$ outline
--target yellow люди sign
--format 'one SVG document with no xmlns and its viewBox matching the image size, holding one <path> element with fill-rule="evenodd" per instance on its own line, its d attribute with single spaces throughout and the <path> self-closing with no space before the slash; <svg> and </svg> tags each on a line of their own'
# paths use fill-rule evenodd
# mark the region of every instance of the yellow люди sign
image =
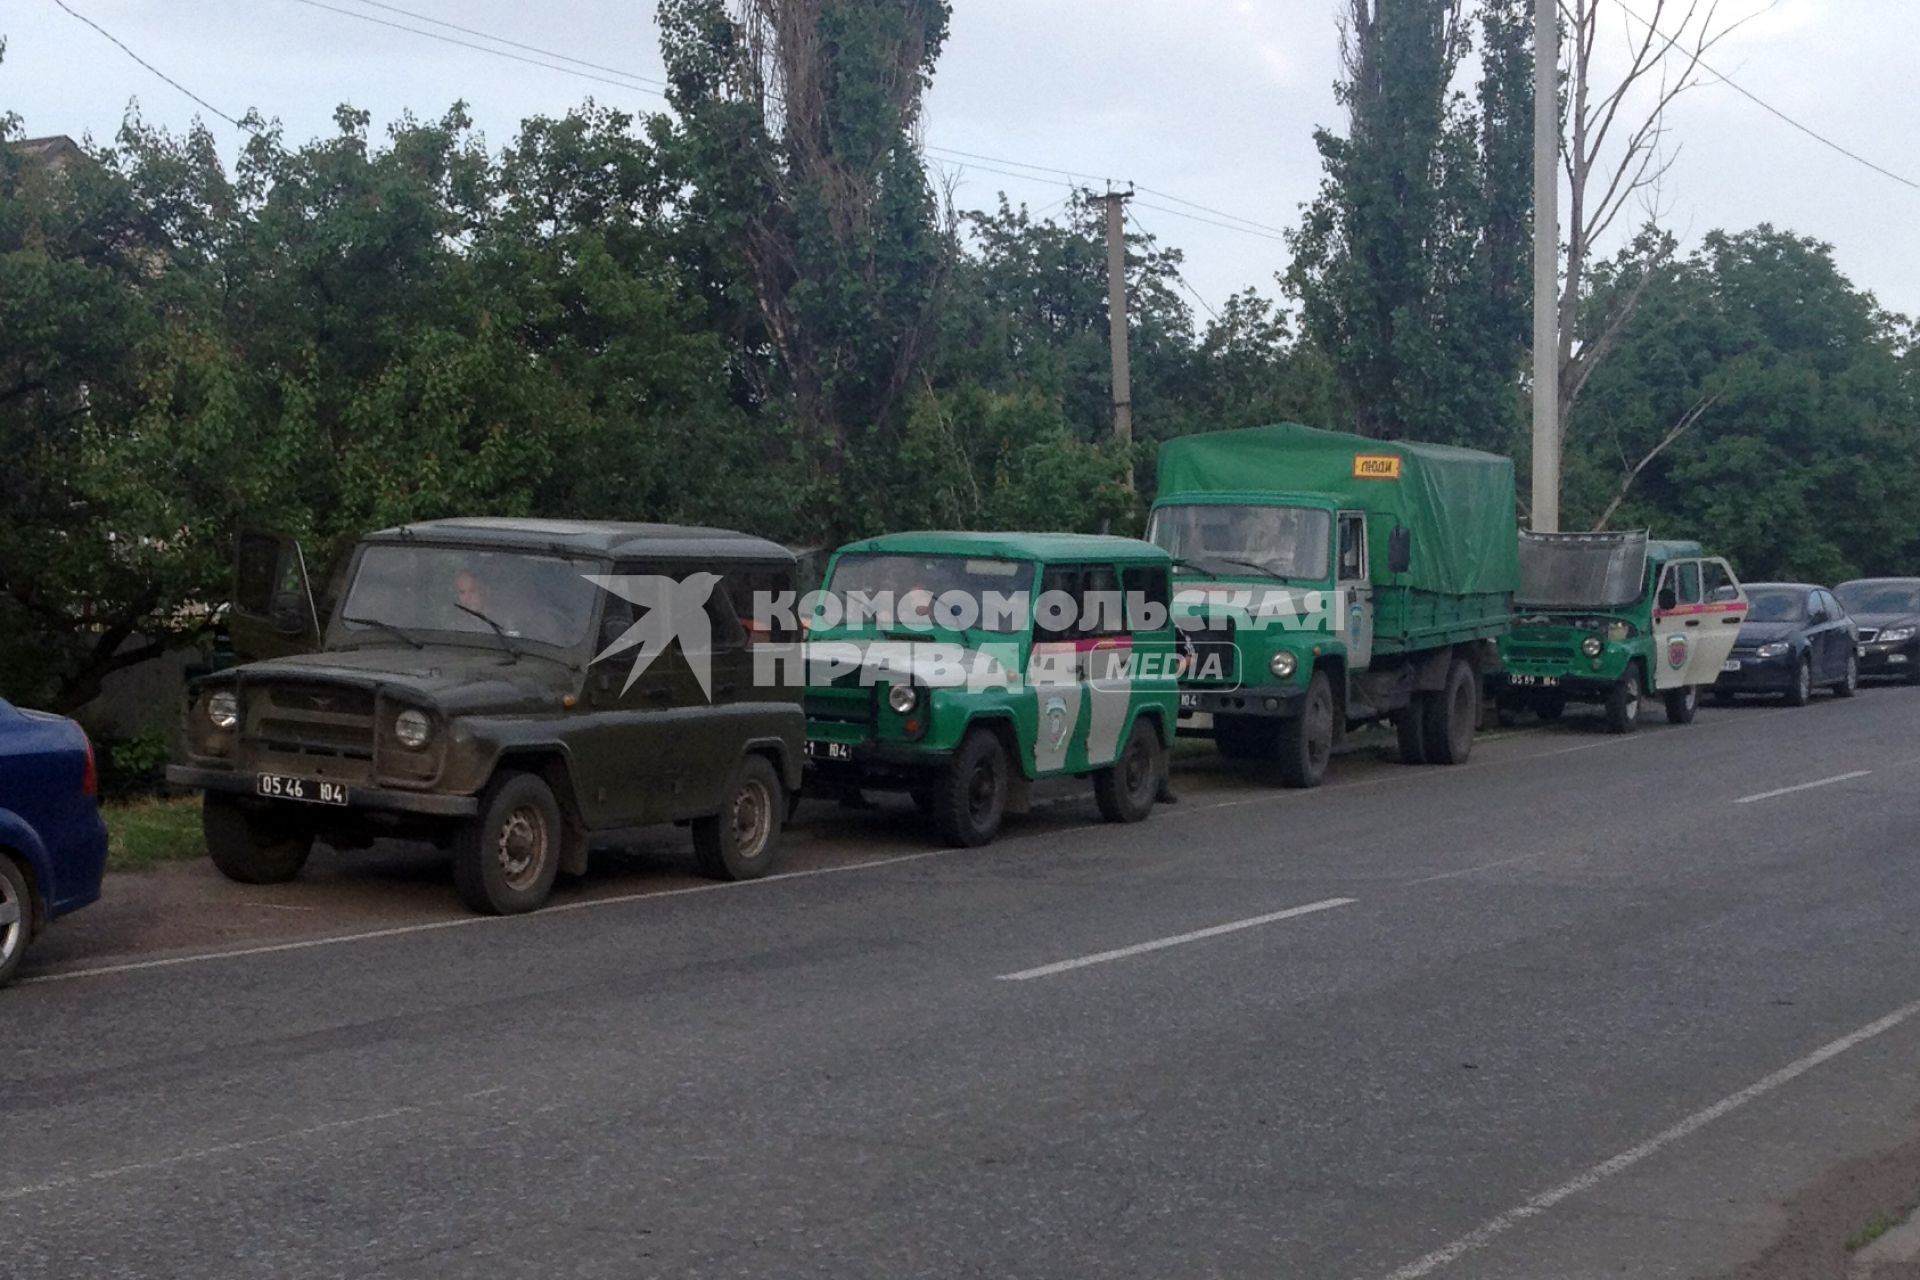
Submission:
<svg viewBox="0 0 1920 1280">
<path fill-rule="evenodd" d="M 1401 474 L 1401 460 L 1398 456 L 1384 455 L 1357 455 L 1354 461 L 1353 474 L 1354 478 L 1398 480 Z"/>
</svg>

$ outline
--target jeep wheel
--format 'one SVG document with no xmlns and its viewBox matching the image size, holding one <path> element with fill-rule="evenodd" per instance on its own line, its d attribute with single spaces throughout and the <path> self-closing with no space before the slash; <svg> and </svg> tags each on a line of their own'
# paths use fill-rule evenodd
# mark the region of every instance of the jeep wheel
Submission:
<svg viewBox="0 0 1920 1280">
<path fill-rule="evenodd" d="M 744 757 L 731 779 L 719 814 L 695 820 L 691 826 L 698 867 L 702 875 L 715 880 L 738 881 L 764 877 L 775 862 L 783 823 L 780 782 L 771 763 L 761 754 Z"/>
<path fill-rule="evenodd" d="M 1667 691 L 1663 697 L 1667 721 L 1675 725 L 1685 725 L 1693 722 L 1697 712 L 1700 694 L 1699 685 L 1687 685 L 1680 688 Z"/>
<path fill-rule="evenodd" d="M 297 877 L 309 857 L 314 835 L 266 812 L 252 812 L 227 796 L 209 793 L 203 798 L 203 834 L 212 862 L 225 877 L 240 884 L 267 885 L 286 883 Z"/>
<path fill-rule="evenodd" d="M 464 821 L 456 832 L 452 855 L 455 885 L 467 907 L 480 914 L 508 915 L 534 911 L 548 900 L 559 868 L 562 831 L 559 807 L 551 790 L 541 778 L 529 773 L 503 773 L 482 793 L 479 817 Z"/>
<path fill-rule="evenodd" d="M 1335 730 L 1336 707 L 1330 683 L 1324 671 L 1315 671 L 1296 717 L 1281 722 L 1278 735 L 1277 763 L 1281 782 L 1289 788 L 1306 789 L 1318 787 L 1324 779 L 1331 756 Z"/>
<path fill-rule="evenodd" d="M 1644 689 L 1638 663 L 1630 663 L 1620 679 L 1609 691 L 1605 706 L 1605 718 L 1608 731 L 1615 734 L 1632 733 L 1638 724 Z"/>
<path fill-rule="evenodd" d="M 986 729 L 971 730 L 934 789 L 934 823 L 941 836 L 953 847 L 979 847 L 993 840 L 1001 825 L 1007 805 L 1010 763 L 998 738 Z"/>
<path fill-rule="evenodd" d="M 25 875 L 18 864 L 4 852 L 0 852 L 0 987 L 6 986 L 18 971 L 31 938 L 34 920 L 33 901 Z"/>
<path fill-rule="evenodd" d="M 1396 732 L 1400 762 L 1407 765 L 1422 765 L 1426 763 L 1425 748 L 1425 732 L 1426 704 L 1424 696 L 1416 693 L 1410 699 L 1406 706 L 1393 713 L 1391 718 Z"/>
<path fill-rule="evenodd" d="M 1424 719 L 1424 758 L 1428 764 L 1455 765 L 1466 763 L 1470 755 L 1479 714 L 1479 691 L 1477 679 L 1471 664 L 1456 658 L 1449 668 L 1445 687 L 1439 693 L 1428 695 Z"/>
<path fill-rule="evenodd" d="M 1121 755 L 1113 766 L 1095 771 L 1093 779 L 1096 802 L 1102 817 L 1109 823 L 1131 823 L 1143 820 L 1150 814 L 1160 788 L 1162 749 L 1157 731 L 1143 716 L 1135 721 Z"/>
</svg>

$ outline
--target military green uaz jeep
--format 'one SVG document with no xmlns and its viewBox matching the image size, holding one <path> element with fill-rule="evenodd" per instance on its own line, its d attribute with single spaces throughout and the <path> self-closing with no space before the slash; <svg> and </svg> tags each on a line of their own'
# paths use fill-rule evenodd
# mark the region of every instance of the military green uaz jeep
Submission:
<svg viewBox="0 0 1920 1280">
<path fill-rule="evenodd" d="M 1177 715 L 1179 653 L 1170 606 L 1170 556 L 1151 544 L 1124 538 L 1065 534 L 927 532 L 894 534 L 849 545 L 836 552 L 810 626 L 807 673 L 809 775 L 823 792 L 907 791 L 952 846 L 979 846 L 993 839 L 1006 812 L 1024 810 L 1032 782 L 1048 777 L 1090 777 L 1102 817 L 1132 823 L 1148 816 L 1158 796 Z"/>
<path fill-rule="evenodd" d="M 233 608 L 290 641 L 318 636 L 320 651 L 254 662 L 196 680 L 188 688 L 179 764 L 167 770 L 170 782 L 204 790 L 204 837 L 214 864 L 231 879 L 256 885 L 296 877 L 315 841 L 352 848 L 385 836 L 428 839 L 451 850 L 457 890 L 473 910 L 501 914 L 534 910 L 548 898 L 558 872 L 585 873 L 590 844 L 660 822 L 690 824 L 701 871 L 723 880 L 762 876 L 773 864 L 785 815 L 800 786 L 805 730 L 800 691 L 756 686 L 753 651 L 797 639 L 750 627 L 752 594 L 792 590 L 794 558 L 780 546 L 728 531 L 657 525 L 464 518 L 416 524 L 368 535 L 353 554 L 331 618 L 318 618 L 301 556 L 289 543 L 279 560 L 244 547 Z"/>
</svg>

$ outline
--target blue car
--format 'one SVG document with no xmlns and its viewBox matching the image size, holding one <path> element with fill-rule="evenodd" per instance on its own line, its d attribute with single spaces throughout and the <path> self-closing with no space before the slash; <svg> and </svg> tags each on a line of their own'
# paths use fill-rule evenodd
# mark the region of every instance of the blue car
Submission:
<svg viewBox="0 0 1920 1280">
<path fill-rule="evenodd" d="M 72 721 L 44 713 L 20 710 L 0 699 L 0 987 L 16 975 L 29 944 L 51 920 L 97 901 L 107 858 L 107 832 L 99 811 L 96 762 L 88 736 Z"/>
</svg>

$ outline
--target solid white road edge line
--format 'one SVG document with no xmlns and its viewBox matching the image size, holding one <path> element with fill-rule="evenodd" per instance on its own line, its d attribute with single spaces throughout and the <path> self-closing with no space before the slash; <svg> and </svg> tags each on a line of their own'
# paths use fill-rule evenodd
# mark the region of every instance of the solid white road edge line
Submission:
<svg viewBox="0 0 1920 1280">
<path fill-rule="evenodd" d="M 1746 804 L 1758 802 L 1871 776 L 1872 770 L 1861 770 L 1802 784 L 1782 788 L 1744 797 L 1735 801 L 1736 804 Z"/>
<path fill-rule="evenodd" d="M 1027 981 L 1237 932 L 1273 923 L 1352 905 L 1359 900 L 1350 898 L 1335 898 L 1126 947 L 998 976 L 999 981 Z"/>
<path fill-rule="evenodd" d="M 1780 1088 L 1821 1065 L 1881 1035 L 1920 1014 L 1919 1000 L 1812 1052 L 1759 1081 L 1691 1115 L 1644 1142 L 1605 1161 L 1503 1213 L 1456 1240 L 1390 1273 L 1385 1280 L 1419 1280 L 1483 1247 L 1505 1233 L 1565 1201 L 1617 1175 L 1711 1123 Z"/>
</svg>

